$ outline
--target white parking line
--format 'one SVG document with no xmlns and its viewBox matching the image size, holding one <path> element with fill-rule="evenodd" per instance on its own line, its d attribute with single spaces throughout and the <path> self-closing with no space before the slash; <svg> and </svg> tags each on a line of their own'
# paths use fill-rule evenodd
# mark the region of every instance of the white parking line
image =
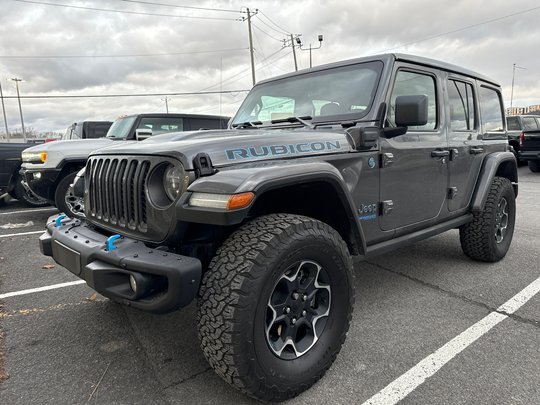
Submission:
<svg viewBox="0 0 540 405">
<path fill-rule="evenodd" d="M 49 290 L 61 288 L 71 286 L 85 283 L 85 280 L 78 280 L 76 281 L 57 284 L 41 287 L 30 289 L 2 294 L 0 294 L 0 299 L 8 298 L 10 297 L 29 294 L 37 292 L 47 291 Z"/>
<path fill-rule="evenodd" d="M 495 326 L 508 317 L 506 314 L 512 314 L 528 301 L 536 294 L 540 291 L 540 276 L 524 289 L 498 308 L 497 310 L 506 313 L 492 312 L 447 343 L 432 354 L 422 360 L 412 368 L 403 374 L 369 399 L 362 404 L 364 405 L 393 405 L 398 403 L 440 369 L 447 363 Z"/>
<path fill-rule="evenodd" d="M 31 209 L 15 211 L 3 212 L 0 213 L 0 215 L 5 215 L 16 214 L 32 212 L 49 211 L 56 210 L 58 209 L 54 207 L 51 207 L 47 208 L 43 208 Z"/>
<path fill-rule="evenodd" d="M 0 238 L 5 238 L 10 237 L 27 235 L 43 233 L 46 231 L 44 230 L 40 230 L 38 231 L 34 231 L 18 233 L 8 234 L 0 235 Z"/>
</svg>

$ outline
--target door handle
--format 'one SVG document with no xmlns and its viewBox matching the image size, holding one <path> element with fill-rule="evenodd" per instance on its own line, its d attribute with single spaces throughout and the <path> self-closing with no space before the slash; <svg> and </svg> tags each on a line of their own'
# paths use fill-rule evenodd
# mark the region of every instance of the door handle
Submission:
<svg viewBox="0 0 540 405">
<path fill-rule="evenodd" d="M 480 154 L 484 152 L 484 149 L 480 147 L 471 147 L 470 149 L 470 153 L 473 154 Z"/>
<path fill-rule="evenodd" d="M 446 157 L 450 155 L 450 152 L 447 150 L 435 150 L 431 152 L 431 157 L 437 158 L 442 157 Z"/>
</svg>

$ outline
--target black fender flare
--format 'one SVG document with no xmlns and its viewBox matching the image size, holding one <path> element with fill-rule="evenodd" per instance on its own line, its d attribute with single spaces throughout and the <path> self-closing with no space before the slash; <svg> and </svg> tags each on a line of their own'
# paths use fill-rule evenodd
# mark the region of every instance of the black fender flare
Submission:
<svg viewBox="0 0 540 405">
<path fill-rule="evenodd" d="M 268 191 L 285 187 L 316 182 L 324 182 L 330 185 L 336 193 L 351 223 L 351 229 L 359 252 L 362 256 L 366 250 L 366 244 L 363 231 L 348 186 L 337 168 L 324 161 L 312 161 L 297 163 L 284 162 L 280 164 L 266 164 L 243 166 L 220 171 L 212 176 L 201 177 L 192 183 L 177 205 L 177 219 L 183 221 L 221 225 L 232 225 L 239 224 L 245 220 L 258 198 Z M 200 192 L 226 194 L 234 194 L 246 192 L 253 192 L 256 196 L 255 200 L 247 207 L 243 209 L 232 211 L 215 210 L 206 208 L 189 207 L 188 201 L 193 192 Z"/>
<path fill-rule="evenodd" d="M 471 209 L 474 213 L 482 210 L 486 202 L 490 187 L 495 176 L 499 175 L 508 178 L 512 183 L 516 198 L 518 194 L 518 180 L 517 163 L 514 154 L 511 152 L 505 151 L 507 152 L 496 152 L 488 155 L 484 160 L 473 195 L 471 203 Z"/>
</svg>

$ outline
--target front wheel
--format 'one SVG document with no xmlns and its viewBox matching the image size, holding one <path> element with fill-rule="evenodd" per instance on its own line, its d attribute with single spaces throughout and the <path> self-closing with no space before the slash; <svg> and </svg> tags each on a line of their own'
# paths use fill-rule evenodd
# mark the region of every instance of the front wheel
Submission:
<svg viewBox="0 0 540 405">
<path fill-rule="evenodd" d="M 63 178 L 58 184 L 55 193 L 55 204 L 59 211 L 64 213 L 71 218 L 78 217 L 84 214 L 84 205 L 82 197 L 75 196 L 70 185 L 74 182 L 77 172 L 72 172 Z"/>
<path fill-rule="evenodd" d="M 488 262 L 495 262 L 501 260 L 506 254 L 508 250 L 513 236 L 516 212 L 515 196 L 513 188 L 511 183 L 508 179 L 500 177 L 494 177 L 483 211 L 473 213 L 473 221 L 460 227 L 460 240 L 462 248 L 465 254 L 471 258 L 476 260 Z"/>
<path fill-rule="evenodd" d="M 27 207 L 35 208 L 39 207 L 43 207 L 49 205 L 47 201 L 41 198 L 31 191 L 26 188 L 22 183 L 22 178 L 18 177 L 15 181 L 13 192 L 13 196 Z"/>
<path fill-rule="evenodd" d="M 345 339 L 351 317 L 353 301 L 352 276 L 352 262 L 345 243 L 336 231 L 324 223 L 303 216 L 284 214 L 272 214 L 255 219 L 232 234 L 218 251 L 203 278 L 198 301 L 198 326 L 202 350 L 214 370 L 229 383 L 254 398 L 267 401 L 282 401 L 293 397 L 307 389 L 323 376 L 336 357 Z"/>
</svg>

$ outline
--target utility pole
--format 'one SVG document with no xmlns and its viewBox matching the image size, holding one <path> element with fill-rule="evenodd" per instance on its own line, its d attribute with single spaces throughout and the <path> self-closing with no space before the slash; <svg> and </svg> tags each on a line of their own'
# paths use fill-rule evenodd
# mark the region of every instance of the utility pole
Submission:
<svg viewBox="0 0 540 405">
<path fill-rule="evenodd" d="M 297 58 L 296 59 L 295 44 L 293 38 L 293 34 L 290 34 L 290 37 L 292 49 L 294 61 L 295 71 L 298 71 Z"/>
<path fill-rule="evenodd" d="M 310 62 L 310 69 L 312 66 L 312 50 L 320 49 L 322 47 L 323 35 L 321 34 L 318 35 L 319 46 L 317 47 L 312 47 L 311 43 L 309 44 L 309 48 L 302 48 L 302 43 L 299 37 L 297 35 L 296 40 L 296 41 L 299 46 L 300 49 L 303 50 L 309 50 Z"/>
<path fill-rule="evenodd" d="M 249 44 L 251 62 L 252 76 L 252 82 L 254 86 L 256 82 L 255 75 L 254 54 L 253 45 L 252 34 L 251 19 L 251 15 L 250 10 L 251 9 L 247 8 L 247 20 L 248 24 Z M 256 9 L 253 15 L 257 14 L 258 10 Z"/>
<path fill-rule="evenodd" d="M 23 116 L 20 98 L 19 87 L 19 82 L 23 81 L 22 79 L 18 78 L 15 77 L 10 79 L 16 83 L 16 85 L 17 95 L 20 113 L 21 122 L 23 134 L 23 140 L 26 144 L 27 139 L 26 138 L 26 134 L 24 124 Z"/>
<path fill-rule="evenodd" d="M 160 100 L 165 101 L 166 110 L 167 114 L 168 112 L 169 114 L 168 101 L 171 100 L 170 98 L 166 97 Z"/>
<path fill-rule="evenodd" d="M 513 94 L 514 90 L 515 74 L 515 70 L 517 69 L 521 69 L 526 70 L 526 68 L 518 66 L 514 62 L 513 67 L 512 81 L 511 90 L 511 102 L 510 109 L 512 109 L 513 105 Z"/>
<path fill-rule="evenodd" d="M 2 105 L 3 115 L 5 125 L 6 135 L 7 140 L 9 143 L 10 138 L 7 121 L 5 109 L 3 94 L 1 85 L 1 81 L 0 83 L 0 97 Z"/>
</svg>

